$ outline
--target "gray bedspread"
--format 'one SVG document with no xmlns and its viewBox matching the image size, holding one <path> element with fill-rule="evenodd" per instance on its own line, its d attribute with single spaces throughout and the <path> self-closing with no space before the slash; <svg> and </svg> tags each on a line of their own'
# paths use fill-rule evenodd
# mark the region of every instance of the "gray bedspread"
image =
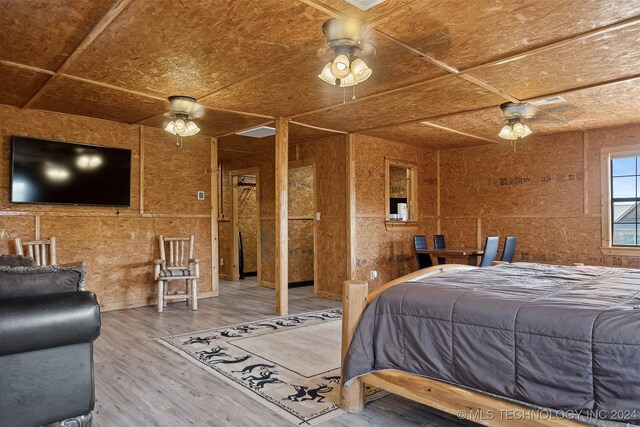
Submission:
<svg viewBox="0 0 640 427">
<path fill-rule="evenodd" d="M 574 411 L 590 412 L 599 419 L 640 420 L 640 270 L 599 267 L 574 267 L 520 263 L 431 276 L 420 281 L 402 283 L 384 292 L 367 307 L 350 346 L 344 365 L 344 381 L 347 386 L 358 376 L 385 369 L 397 369 L 545 407 Z"/>
</svg>

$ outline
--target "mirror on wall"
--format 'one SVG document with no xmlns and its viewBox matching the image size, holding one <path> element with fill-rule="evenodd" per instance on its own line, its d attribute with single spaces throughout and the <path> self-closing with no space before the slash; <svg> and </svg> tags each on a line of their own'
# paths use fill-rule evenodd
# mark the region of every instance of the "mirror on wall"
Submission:
<svg viewBox="0 0 640 427">
<path fill-rule="evenodd" d="M 395 161 L 391 159 L 386 159 L 385 187 L 386 213 L 386 221 L 393 221 L 408 222 L 417 220 L 417 189 L 416 166 L 411 164 Z"/>
</svg>

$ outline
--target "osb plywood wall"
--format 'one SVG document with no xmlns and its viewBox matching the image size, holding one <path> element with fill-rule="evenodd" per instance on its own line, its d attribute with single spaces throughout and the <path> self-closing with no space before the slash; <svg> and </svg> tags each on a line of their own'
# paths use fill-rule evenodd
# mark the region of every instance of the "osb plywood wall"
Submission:
<svg viewBox="0 0 640 427">
<path fill-rule="evenodd" d="M 356 260 L 355 279 L 368 281 L 374 288 L 386 282 L 415 270 L 417 266 L 412 246 L 412 236 L 416 234 L 432 235 L 436 232 L 437 193 L 436 152 L 408 145 L 361 135 L 355 135 L 356 235 Z M 387 230 L 385 223 L 385 178 L 385 158 L 417 165 L 418 191 L 418 223 L 416 228 L 410 229 L 396 228 Z M 374 280 L 369 280 L 369 271 L 377 271 L 378 277 Z"/>
<path fill-rule="evenodd" d="M 53 236 L 57 238 L 58 262 L 63 263 L 86 261 L 88 270 L 87 289 L 96 293 L 103 310 L 154 304 L 153 261 L 158 257 L 157 236 L 163 234 L 170 236 L 196 234 L 196 254 L 201 263 L 201 278 L 197 285 L 202 296 L 211 290 L 211 229 L 209 201 L 198 201 L 196 195 L 200 189 L 210 195 L 210 138 L 197 136 L 185 141 L 184 150 L 177 149 L 174 138 L 159 129 L 136 126 L 70 115 L 12 108 L 0 105 L 0 183 L 0 253 L 14 253 L 13 238 L 29 239 Z M 125 208 L 10 204 L 11 135 L 17 135 L 132 149 L 131 207 Z M 142 196 L 143 209 L 139 208 Z"/>
<path fill-rule="evenodd" d="M 518 237 L 515 261 L 566 264 L 577 262 L 594 265 L 607 265 L 639 268 L 640 257 L 605 256 L 601 253 L 600 162 L 600 151 L 602 147 L 625 146 L 640 147 L 640 125 L 622 127 L 575 132 L 529 138 L 518 143 L 517 153 L 512 152 L 506 144 L 441 151 L 441 185 L 442 232 L 446 237 L 448 246 L 474 246 L 483 243 L 485 236 L 496 235 L 502 238 L 512 234 Z"/>
<path fill-rule="evenodd" d="M 342 282 L 347 279 L 346 232 L 346 155 L 345 140 L 343 136 L 336 136 L 290 146 L 289 161 L 315 165 L 316 211 L 321 212 L 321 221 L 315 221 L 317 245 L 316 262 L 316 291 L 318 295 L 334 298 L 339 298 L 342 292 Z M 255 167 L 259 168 L 258 179 L 259 183 L 261 252 L 261 285 L 273 286 L 275 266 L 274 247 L 275 232 L 274 211 L 274 152 L 271 150 L 250 156 L 230 159 L 221 163 L 223 192 L 222 213 L 225 219 L 219 223 L 220 245 L 220 257 L 224 258 L 224 265 L 220 267 L 222 277 L 231 277 L 231 225 L 228 220 L 231 216 L 231 182 L 229 176 L 229 171 Z M 290 234 L 304 236 L 308 251 L 308 238 L 314 220 L 289 221 Z M 299 215 L 313 217 L 313 210 L 305 203 Z M 297 209 L 296 197 L 290 196 L 290 209 Z M 289 247 L 290 253 L 298 250 L 298 245 L 290 240 Z M 304 187 L 292 186 L 291 191 L 296 192 L 300 190 L 309 191 Z M 301 277 L 309 277 L 308 271 Z"/>
<path fill-rule="evenodd" d="M 243 176 L 242 178 L 244 183 L 250 185 L 239 185 L 238 190 L 238 229 L 242 236 L 244 272 L 257 272 L 257 224 L 258 216 L 257 203 L 256 178 L 252 176 Z"/>
</svg>

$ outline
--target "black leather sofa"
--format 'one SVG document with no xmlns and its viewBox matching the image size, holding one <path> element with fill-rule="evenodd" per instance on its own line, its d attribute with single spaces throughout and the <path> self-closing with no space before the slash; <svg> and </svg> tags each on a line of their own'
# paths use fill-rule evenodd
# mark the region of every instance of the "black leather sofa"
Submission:
<svg viewBox="0 0 640 427">
<path fill-rule="evenodd" d="M 50 266 L 43 267 L 9 266 L 5 264 L 16 264 L 15 258 L 9 261 L 5 256 L 0 259 L 0 283 L 0 424 L 4 427 L 38 426 L 58 422 L 63 426 L 90 426 L 94 404 L 93 341 L 100 335 L 100 313 L 95 294 L 83 290 L 85 271 L 83 266 L 66 267 Z M 28 260 L 19 260 L 19 264 L 28 264 Z"/>
</svg>

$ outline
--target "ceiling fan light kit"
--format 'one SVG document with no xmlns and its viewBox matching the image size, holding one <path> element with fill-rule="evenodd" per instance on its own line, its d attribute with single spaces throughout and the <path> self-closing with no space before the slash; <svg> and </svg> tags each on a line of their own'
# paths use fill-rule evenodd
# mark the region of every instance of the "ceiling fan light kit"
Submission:
<svg viewBox="0 0 640 427">
<path fill-rule="evenodd" d="M 498 134 L 499 137 L 511 141 L 514 152 L 516 149 L 516 140 L 524 138 L 532 134 L 533 132 L 526 124 L 522 123 L 522 119 L 528 106 L 528 103 L 520 103 L 508 102 L 500 105 L 504 118 L 507 119 L 507 123 L 503 126 Z"/>
<path fill-rule="evenodd" d="M 372 71 L 365 62 L 365 61 L 358 56 L 362 54 L 362 39 L 366 30 L 366 24 L 362 19 L 352 18 L 341 19 L 333 18 L 324 23 L 322 29 L 327 39 L 327 44 L 334 52 L 336 56 L 333 61 L 328 62 L 318 76 L 322 80 L 330 84 L 344 88 L 348 87 L 352 87 L 366 80 L 372 75 Z M 355 99 L 355 87 L 354 94 L 352 99 Z"/>
<path fill-rule="evenodd" d="M 176 143 L 182 150 L 182 138 L 192 136 L 198 133 L 200 129 L 192 119 L 200 119 L 203 115 L 203 108 L 198 104 L 194 98 L 186 96 L 170 96 L 168 99 L 170 103 L 171 111 L 165 115 L 176 119 L 167 124 L 164 130 L 176 136 Z"/>
</svg>

